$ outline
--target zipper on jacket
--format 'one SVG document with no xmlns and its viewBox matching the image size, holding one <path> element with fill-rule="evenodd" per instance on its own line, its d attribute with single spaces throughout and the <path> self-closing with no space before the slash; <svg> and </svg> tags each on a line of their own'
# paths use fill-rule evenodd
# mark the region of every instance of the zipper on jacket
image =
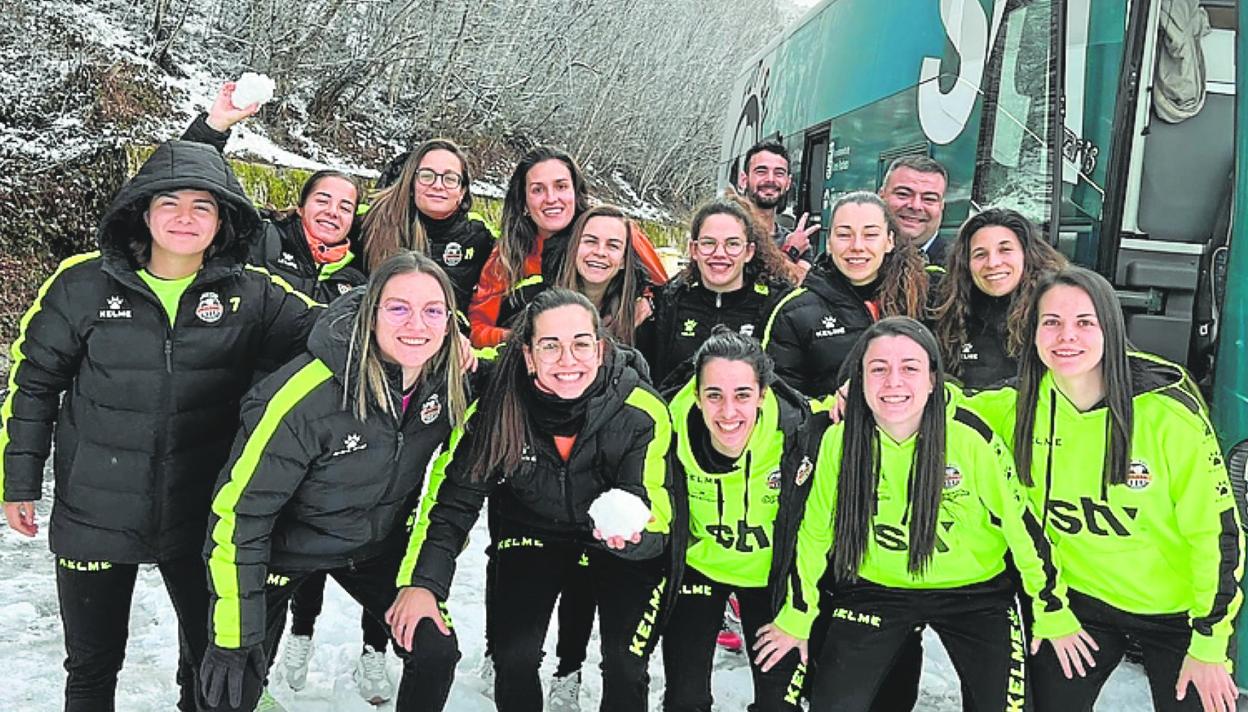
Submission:
<svg viewBox="0 0 1248 712">
<path fill-rule="evenodd" d="M 569 523 L 575 523 L 576 519 L 574 514 L 569 477 L 568 468 L 565 462 L 560 469 L 560 487 Z"/>
<path fill-rule="evenodd" d="M 404 445 L 404 434 L 401 430 L 397 432 L 396 445 L 394 457 L 394 462 L 399 462 L 401 455 Z"/>
<path fill-rule="evenodd" d="M 164 353 L 166 369 L 167 373 L 171 374 L 173 373 L 172 368 L 171 356 L 172 352 L 172 340 L 168 335 L 164 342 Z"/>
</svg>

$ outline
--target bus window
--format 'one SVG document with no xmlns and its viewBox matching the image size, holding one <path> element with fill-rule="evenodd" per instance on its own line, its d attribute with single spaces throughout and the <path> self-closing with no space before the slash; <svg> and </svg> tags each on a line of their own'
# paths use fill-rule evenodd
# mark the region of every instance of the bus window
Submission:
<svg viewBox="0 0 1248 712">
<path fill-rule="evenodd" d="M 1037 0 L 1016 4 L 1006 12 L 999 29 L 985 82 L 984 112 L 976 160 L 975 183 L 972 188 L 972 199 L 979 207 L 1000 206 L 1014 208 L 1038 223 L 1047 223 L 1052 192 L 1052 171 L 1047 147 L 1051 130 L 1051 85 L 1053 29 L 1059 15 L 1055 0 Z"/>
</svg>

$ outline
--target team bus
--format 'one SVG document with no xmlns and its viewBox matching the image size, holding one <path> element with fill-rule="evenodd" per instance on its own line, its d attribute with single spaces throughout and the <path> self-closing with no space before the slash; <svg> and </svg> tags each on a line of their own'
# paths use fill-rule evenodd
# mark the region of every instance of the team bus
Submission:
<svg viewBox="0 0 1248 712">
<path fill-rule="evenodd" d="M 1248 282 L 1227 277 L 1248 273 L 1248 221 L 1248 72 L 1236 73 L 1236 65 L 1248 66 L 1248 38 L 1236 32 L 1248 19 L 1248 4 L 1229 0 L 947 0 L 824 0 L 750 61 L 738 77 L 730 99 L 718 170 L 721 181 L 735 183 L 743 153 L 761 138 L 777 138 L 790 150 L 793 187 L 788 199 L 796 214 L 826 215 L 832 201 L 846 191 L 878 188 L 889 162 L 904 154 L 925 154 L 941 162 L 950 172 L 942 231 L 952 232 L 973 209 L 993 205 L 1013 207 L 1044 226 L 1050 241 L 1076 262 L 1097 269 L 1117 286 L 1131 340 L 1141 348 L 1186 364 L 1210 397 L 1214 420 L 1241 499 L 1248 452 Z M 1168 41 L 1187 33 L 1193 38 L 1186 88 L 1164 57 Z M 1241 688 L 1248 683 L 1248 645 L 1241 645 L 1237 671 Z M 1191 101 L 1164 102 L 1187 88 Z"/>
</svg>

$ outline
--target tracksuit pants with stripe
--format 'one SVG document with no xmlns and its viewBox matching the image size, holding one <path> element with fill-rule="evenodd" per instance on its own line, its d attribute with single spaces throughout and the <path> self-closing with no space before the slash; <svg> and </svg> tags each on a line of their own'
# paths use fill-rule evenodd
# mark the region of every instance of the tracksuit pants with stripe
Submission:
<svg viewBox="0 0 1248 712">
<path fill-rule="evenodd" d="M 586 575 L 580 559 L 584 553 L 588 560 L 593 596 L 598 607 L 601 648 L 602 694 L 600 712 L 646 712 L 649 683 L 648 662 L 658 638 L 657 626 L 665 584 L 665 558 L 632 562 L 600 548 L 535 535 L 500 521 L 493 544 L 493 586 L 488 597 L 490 634 L 495 670 L 495 703 L 499 712 L 542 712 L 544 701 L 539 673 L 544 643 L 557 599 L 574 578 Z"/>
<path fill-rule="evenodd" d="M 915 628 L 930 626 L 939 636 L 970 699 L 963 704 L 970 710 L 1023 710 L 1026 697 L 1026 651 L 1021 621 L 1016 608 L 1012 581 L 1004 574 L 985 582 L 959 588 L 934 590 L 889 588 L 864 582 L 840 589 L 832 599 L 832 610 L 820 612 L 827 628 L 813 677 L 811 709 L 823 712 L 865 712 L 871 709 L 881 685 Z"/>
<path fill-rule="evenodd" d="M 677 602 L 662 636 L 663 656 L 666 684 L 663 702 L 664 712 L 710 712 L 712 705 L 711 682 L 717 637 L 723 622 L 724 610 L 729 594 L 736 593 L 740 608 L 742 624 L 754 687 L 754 702 L 748 708 L 749 712 L 798 712 L 805 667 L 801 665 L 799 651 L 793 650 L 768 672 L 762 672 L 754 662 L 753 647 L 758 629 L 773 619 L 768 588 L 740 588 L 716 582 L 690 567 L 686 568 Z"/>
</svg>

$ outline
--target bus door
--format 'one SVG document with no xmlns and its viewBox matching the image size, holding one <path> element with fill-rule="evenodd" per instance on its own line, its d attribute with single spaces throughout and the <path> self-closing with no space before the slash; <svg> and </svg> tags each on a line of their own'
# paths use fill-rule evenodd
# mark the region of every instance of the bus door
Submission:
<svg viewBox="0 0 1248 712">
<path fill-rule="evenodd" d="M 817 222 L 822 225 L 827 225 L 828 193 L 825 182 L 830 178 L 829 163 L 829 128 L 826 124 L 806 132 L 801 171 L 799 191 L 795 215 L 799 220 L 803 213 L 809 214 L 808 221 Z M 826 246 L 826 230 L 821 230 L 815 235 L 811 246 L 814 255 L 824 253 Z"/>
</svg>

